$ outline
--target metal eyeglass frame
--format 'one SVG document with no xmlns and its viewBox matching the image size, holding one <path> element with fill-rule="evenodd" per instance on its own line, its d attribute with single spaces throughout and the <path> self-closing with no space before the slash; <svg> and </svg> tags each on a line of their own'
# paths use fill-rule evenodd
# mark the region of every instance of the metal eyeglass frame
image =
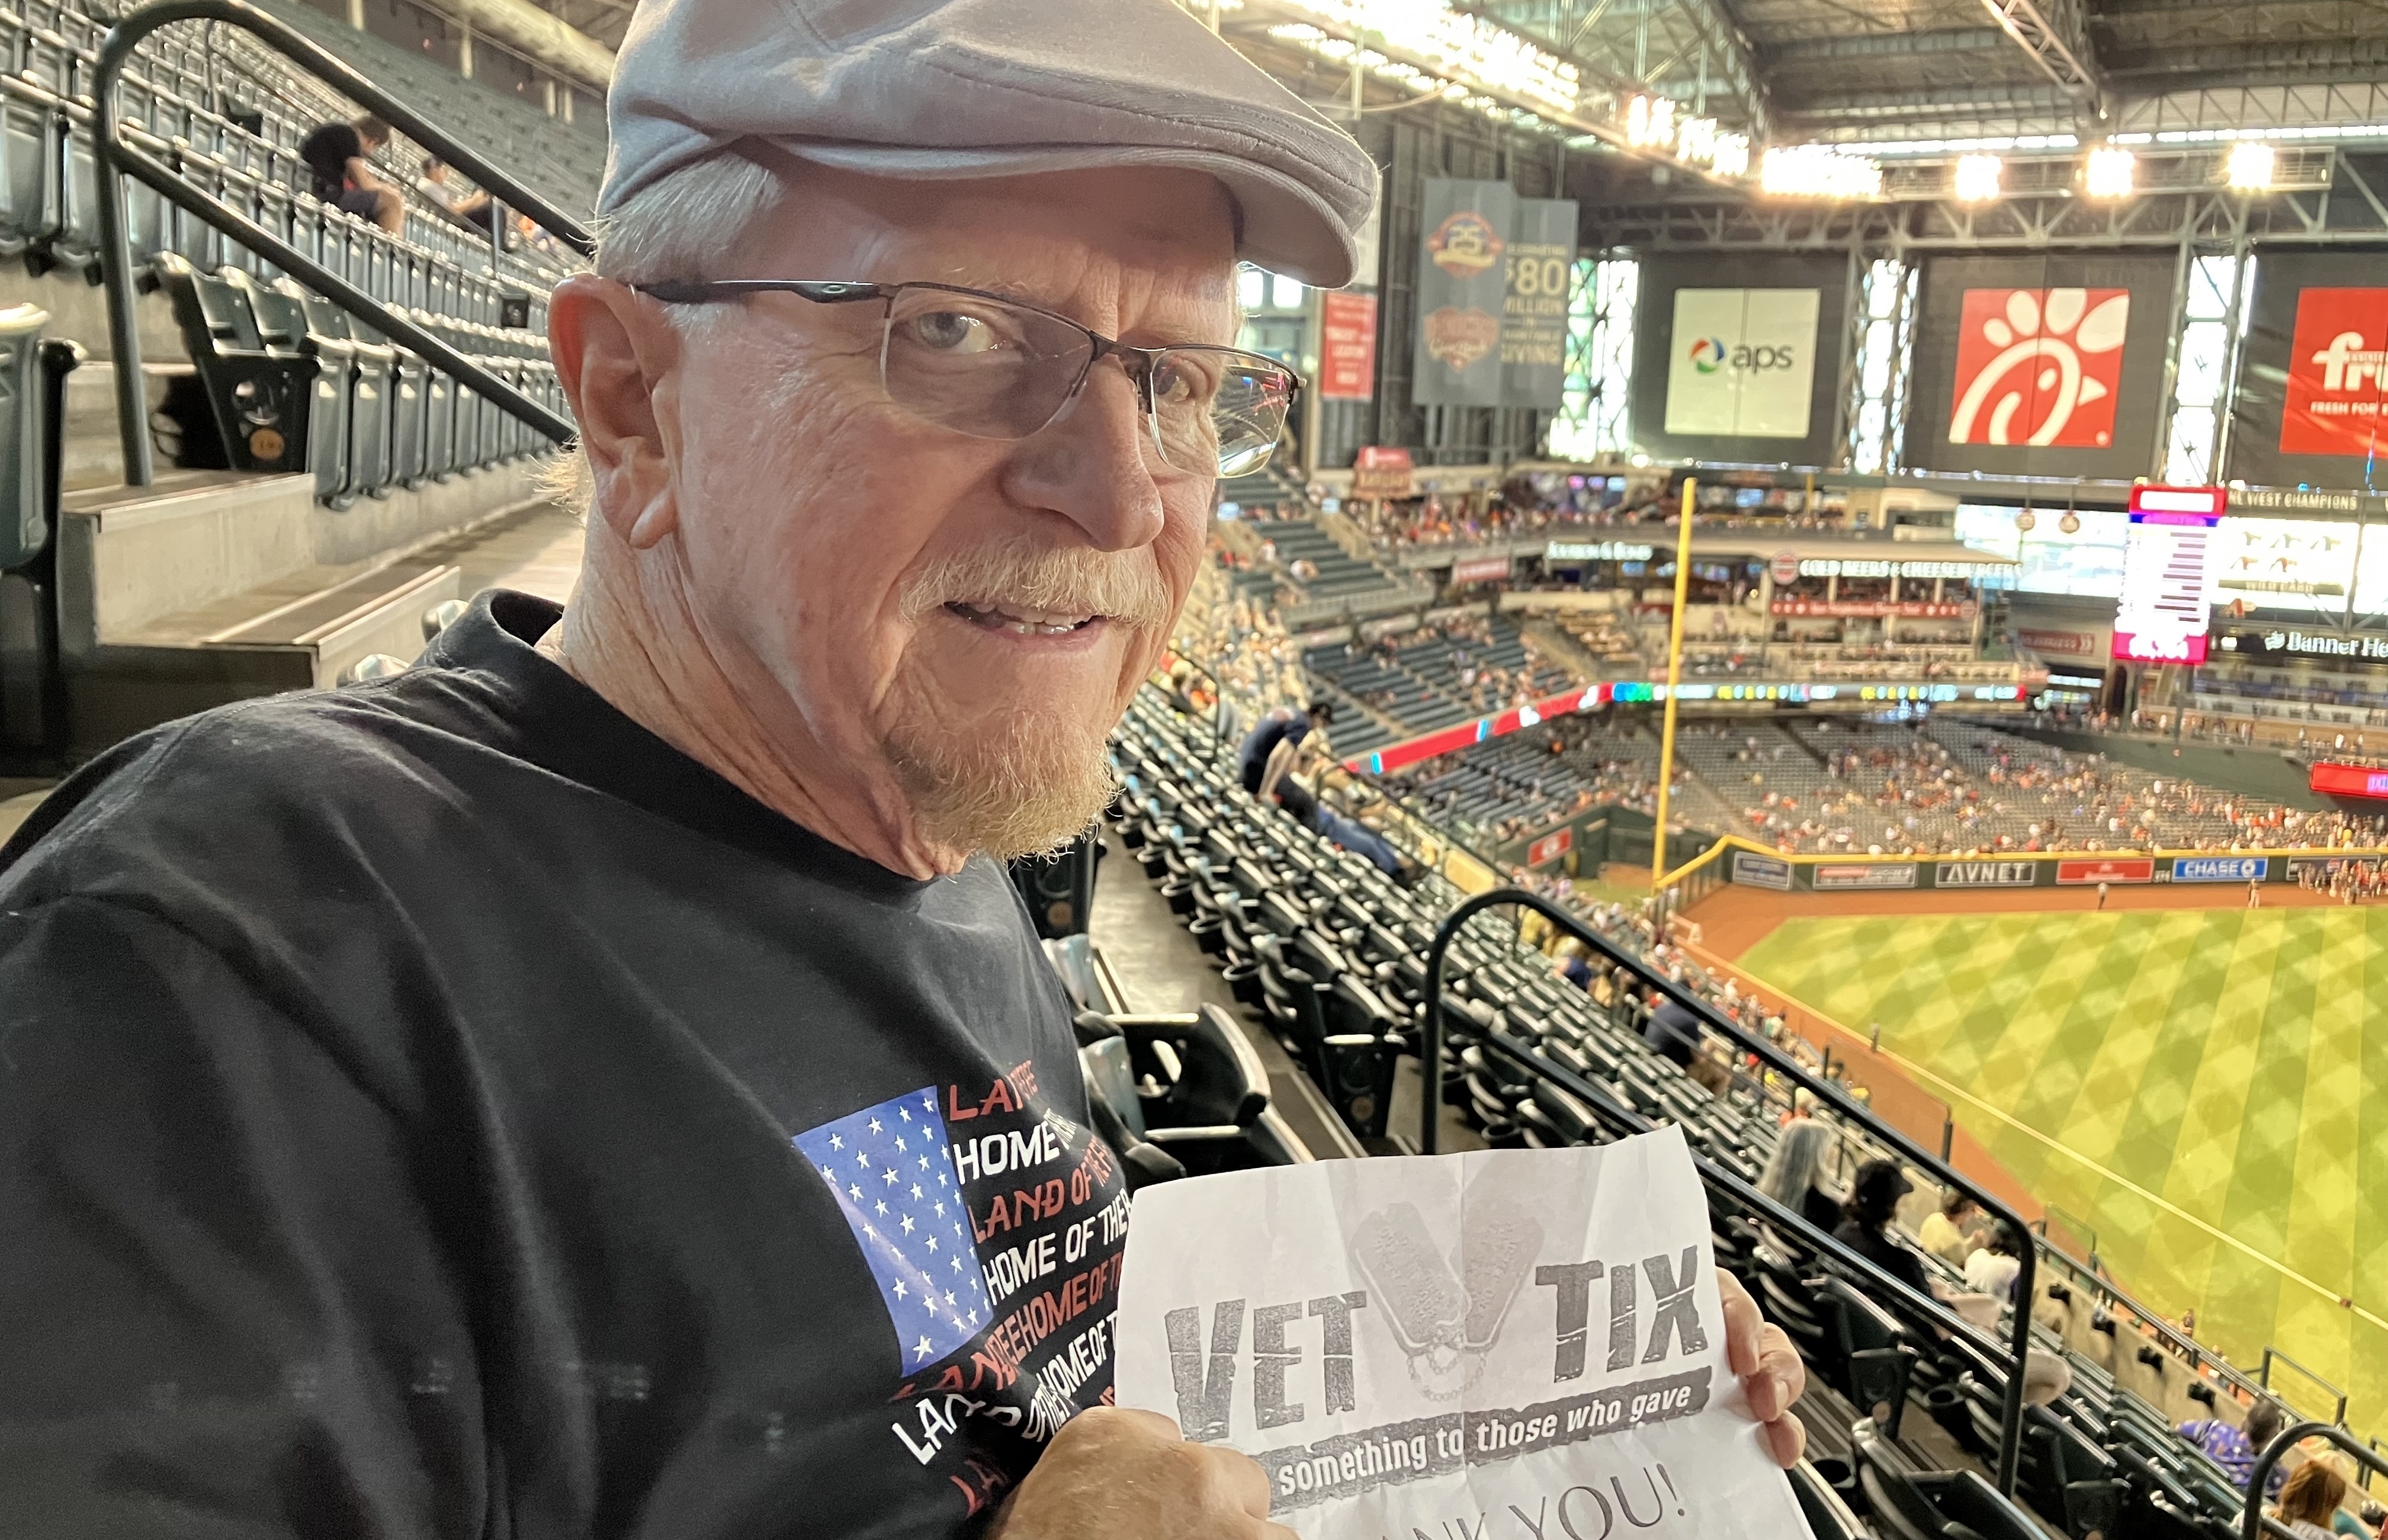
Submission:
<svg viewBox="0 0 2388 1540">
<path fill-rule="evenodd" d="M 882 389 L 887 388 L 887 331 L 896 297 L 905 290 L 921 290 L 982 299 L 1045 317 L 1085 336 L 1091 345 L 1089 355 L 1050 417 L 1020 439 L 1034 436 L 1058 421 L 1078 397 L 1096 364 L 1107 356 L 1117 356 L 1134 387 L 1162 463 L 1183 475 L 1201 475 L 1169 463 L 1162 441 L 1153 396 L 1153 375 L 1162 354 L 1189 351 L 1226 355 L 1249 361 L 1282 375 L 1288 382 L 1287 421 L 1306 383 L 1299 374 L 1267 355 L 1222 345 L 1189 343 L 1143 349 L 1108 337 L 1059 312 L 1010 295 L 932 282 L 882 283 L 841 280 L 721 279 L 678 281 L 631 286 L 636 291 L 666 303 L 713 303 L 765 293 L 791 293 L 819 304 L 843 304 L 875 299 L 883 301 L 881 371 Z M 1264 468 L 1276 452 L 1275 440 L 1258 463 L 1234 474 L 1250 476 Z M 1214 467 L 1213 476 L 1224 478 L 1228 473 Z"/>
</svg>

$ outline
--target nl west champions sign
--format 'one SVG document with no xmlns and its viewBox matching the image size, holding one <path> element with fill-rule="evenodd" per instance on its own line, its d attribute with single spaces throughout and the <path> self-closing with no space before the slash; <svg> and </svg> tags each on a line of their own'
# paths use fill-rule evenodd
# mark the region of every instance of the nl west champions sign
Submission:
<svg viewBox="0 0 2388 1540">
<path fill-rule="evenodd" d="M 1809 435 L 1820 298 L 1817 289 L 1683 288 L 1675 291 L 1664 426 L 1669 435 L 1803 439 Z"/>
</svg>

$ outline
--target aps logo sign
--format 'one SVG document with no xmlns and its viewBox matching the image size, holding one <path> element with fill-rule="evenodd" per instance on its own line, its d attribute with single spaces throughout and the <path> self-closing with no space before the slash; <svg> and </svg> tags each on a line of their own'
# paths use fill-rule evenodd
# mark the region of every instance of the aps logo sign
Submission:
<svg viewBox="0 0 2388 1540">
<path fill-rule="evenodd" d="M 2128 289 L 2064 287 L 2045 289 L 1967 289 L 1962 299 L 1949 442 L 1999 446 L 2105 448 L 2112 446 L 2130 305 Z"/>
<path fill-rule="evenodd" d="M 2370 455 L 2382 447 L 2383 392 L 2388 392 L 2388 288 L 2317 287 L 2301 290 L 2293 337 L 2280 443 L 2281 452 L 2334 455 Z"/>
<path fill-rule="evenodd" d="M 1671 435 L 1802 439 L 1810 434 L 1820 297 L 1816 289 L 1682 289 L 1674 292 L 1671 363 L 1666 378 L 1665 431 Z"/>
</svg>

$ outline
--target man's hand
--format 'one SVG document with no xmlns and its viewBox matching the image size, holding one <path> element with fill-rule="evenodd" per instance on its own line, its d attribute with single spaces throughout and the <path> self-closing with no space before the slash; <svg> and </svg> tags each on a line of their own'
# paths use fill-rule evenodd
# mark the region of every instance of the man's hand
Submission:
<svg viewBox="0 0 2388 1540">
<path fill-rule="evenodd" d="M 1267 1521 L 1271 1494 L 1259 1464 L 1230 1447 L 1186 1443 L 1170 1419 L 1147 1411 L 1094 1406 L 1067 1422 L 996 1520 L 989 1540 L 1110 1540 L 1132 1535 L 1140 1540 L 1297 1540 L 1294 1530 Z"/>
<path fill-rule="evenodd" d="M 1761 1424 L 1769 1451 L 1778 1465 L 1787 1470 L 1799 1461 L 1805 1445 L 1805 1427 L 1790 1409 L 1805 1391 L 1805 1367 L 1783 1328 L 1765 1321 L 1759 1306 L 1734 1275 L 1719 1267 L 1718 1280 L 1722 1301 L 1728 1362 L 1734 1373 L 1741 1379 L 1752 1416 Z"/>
</svg>

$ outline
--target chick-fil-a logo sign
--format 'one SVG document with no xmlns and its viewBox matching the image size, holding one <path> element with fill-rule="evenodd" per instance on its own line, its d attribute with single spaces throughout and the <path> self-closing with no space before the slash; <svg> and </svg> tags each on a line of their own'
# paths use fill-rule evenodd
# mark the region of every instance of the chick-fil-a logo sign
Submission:
<svg viewBox="0 0 2388 1540">
<path fill-rule="evenodd" d="M 2130 300 L 2128 289 L 2061 288 L 2043 289 L 1967 289 L 1963 297 L 1950 437 L 1951 443 L 2007 446 L 2102 448 L 2112 446 Z"/>
</svg>

